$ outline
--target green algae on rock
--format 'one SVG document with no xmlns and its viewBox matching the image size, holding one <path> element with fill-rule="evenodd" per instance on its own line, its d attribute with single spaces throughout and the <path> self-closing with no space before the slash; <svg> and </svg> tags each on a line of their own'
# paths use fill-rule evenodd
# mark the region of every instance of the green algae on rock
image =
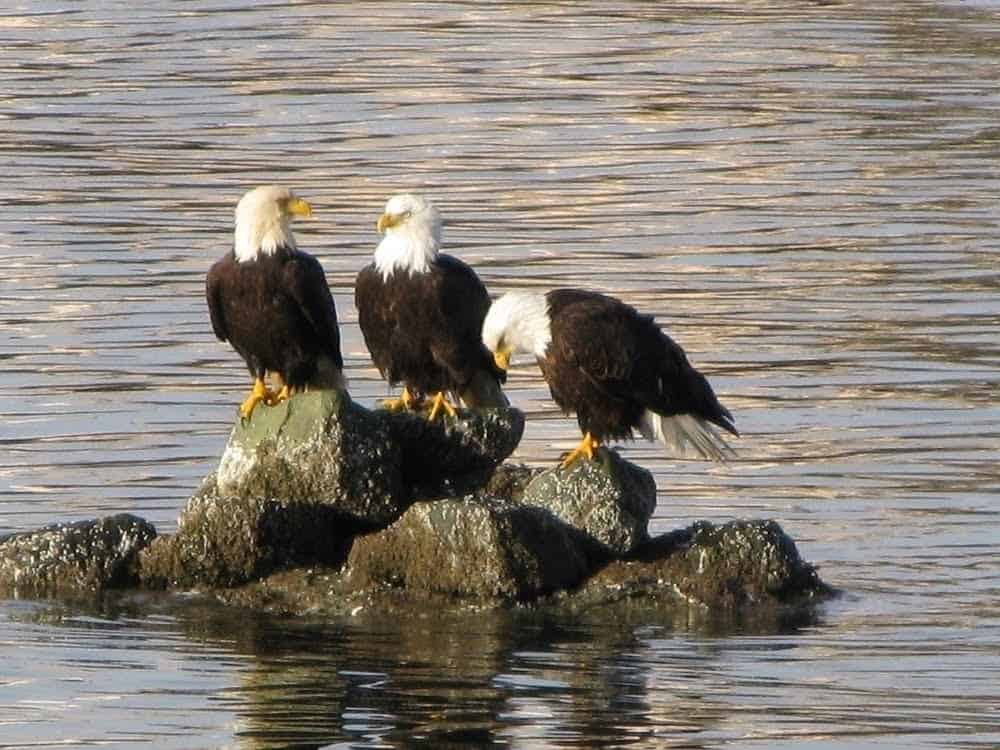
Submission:
<svg viewBox="0 0 1000 750">
<path fill-rule="evenodd" d="M 383 526 L 395 519 L 409 503 L 410 495 L 402 480 L 400 446 L 392 439 L 386 422 L 375 413 L 355 404 L 344 391 L 318 390 L 299 394 L 275 406 L 255 409 L 251 419 L 237 421 L 216 472 L 217 495 L 330 504 L 344 515 L 372 528 Z"/>
<path fill-rule="evenodd" d="M 34 531 L 14 534 L 0 540 L 0 592 L 17 596 L 46 596 L 129 587 L 138 585 L 138 555 L 156 536 L 155 527 L 144 520 L 128 513 L 98 519 L 65 524 L 56 524 Z"/>
</svg>

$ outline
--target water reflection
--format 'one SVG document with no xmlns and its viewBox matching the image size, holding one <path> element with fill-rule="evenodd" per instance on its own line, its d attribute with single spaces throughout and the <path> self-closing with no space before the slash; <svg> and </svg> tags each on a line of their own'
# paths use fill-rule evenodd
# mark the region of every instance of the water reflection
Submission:
<svg viewBox="0 0 1000 750">
<path fill-rule="evenodd" d="M 795 647 L 786 637 L 817 624 L 814 613 L 797 614 L 794 623 L 768 616 L 750 621 L 705 620 L 705 614 L 629 603 L 571 614 L 547 608 L 456 612 L 417 607 L 398 618 L 366 612 L 339 622 L 313 623 L 235 611 L 206 601 L 146 596 L 107 600 L 94 610 L 83 603 L 28 607 L 14 619 L 29 634 L 24 645 L 34 648 L 32 626 L 43 625 L 62 639 L 77 641 L 66 672 L 101 673 L 101 681 L 77 684 L 71 704 L 111 699 L 105 686 L 113 684 L 118 698 L 140 693 L 155 702 L 171 695 L 180 706 L 204 700 L 212 711 L 231 711 L 239 748 L 289 746 L 440 747 L 479 745 L 556 747 L 565 744 L 588 747 L 610 744 L 648 746 L 653 741 L 698 748 L 737 709 L 724 700 L 726 637 L 770 635 L 780 640 L 779 650 Z M 22 665 L 15 657 L 12 673 L 16 676 Z M 127 703 L 107 710 L 129 711 Z M 206 675 L 215 687 L 203 686 Z"/>
</svg>

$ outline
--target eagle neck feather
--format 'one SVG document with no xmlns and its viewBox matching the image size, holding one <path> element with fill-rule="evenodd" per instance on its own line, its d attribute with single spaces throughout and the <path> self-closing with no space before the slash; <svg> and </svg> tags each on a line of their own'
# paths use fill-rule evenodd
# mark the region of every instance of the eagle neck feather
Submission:
<svg viewBox="0 0 1000 750">
<path fill-rule="evenodd" d="M 385 235 L 376 249 L 374 260 L 376 268 L 385 281 L 397 272 L 404 272 L 410 275 L 429 272 L 434 261 L 438 256 L 439 244 L 432 232 L 392 232 Z"/>
<path fill-rule="evenodd" d="M 243 262 L 255 260 L 261 255 L 270 256 L 282 249 L 291 252 L 297 249 L 295 238 L 289 226 L 279 221 L 271 223 L 253 222 L 238 222 L 234 234 L 234 252 L 237 262 Z"/>
</svg>

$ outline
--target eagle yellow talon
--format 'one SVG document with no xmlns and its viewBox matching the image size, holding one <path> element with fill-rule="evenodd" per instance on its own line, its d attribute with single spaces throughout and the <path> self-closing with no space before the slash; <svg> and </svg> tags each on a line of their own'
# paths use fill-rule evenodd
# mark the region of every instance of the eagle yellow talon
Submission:
<svg viewBox="0 0 1000 750">
<path fill-rule="evenodd" d="M 253 412 L 259 403 L 263 402 L 269 405 L 273 402 L 275 395 L 267 387 L 262 379 L 256 378 L 250 394 L 247 398 L 240 406 L 240 414 L 243 419 L 250 419 Z"/>
<path fill-rule="evenodd" d="M 600 445 L 599 441 L 594 438 L 588 431 L 583 437 L 580 443 L 571 451 L 566 456 L 561 463 L 562 468 L 567 468 L 573 463 L 583 457 L 585 457 L 589 460 L 593 460 Z"/>
<path fill-rule="evenodd" d="M 288 385 L 286 383 L 274 398 L 274 403 L 268 405 L 275 405 L 283 402 L 289 399 L 292 394 L 290 390 Z"/>
<path fill-rule="evenodd" d="M 399 398 L 382 400 L 382 407 L 390 411 L 404 411 L 413 409 L 418 400 L 409 392 L 408 387 L 405 386 Z"/>
<path fill-rule="evenodd" d="M 438 392 L 433 398 L 430 412 L 427 418 L 431 422 L 435 420 L 441 410 L 450 417 L 455 418 L 457 413 L 454 407 L 447 399 L 444 392 Z"/>
</svg>

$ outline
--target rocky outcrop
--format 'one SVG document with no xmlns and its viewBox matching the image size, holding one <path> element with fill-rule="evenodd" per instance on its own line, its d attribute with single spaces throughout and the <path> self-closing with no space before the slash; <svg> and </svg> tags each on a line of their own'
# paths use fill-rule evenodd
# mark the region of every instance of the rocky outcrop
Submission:
<svg viewBox="0 0 1000 750">
<path fill-rule="evenodd" d="M 613 556 L 619 557 L 629 553 L 648 538 L 648 524 L 656 505 L 656 487 L 652 475 L 647 471 L 623 459 L 613 451 L 601 450 L 599 461 L 578 461 L 566 468 L 558 466 L 543 472 L 532 479 L 518 499 L 521 504 L 548 509 L 558 518 L 573 527 L 581 530 Z"/>
<path fill-rule="evenodd" d="M 370 607 L 405 609 L 416 602 L 475 607 L 522 603 L 576 609 L 641 601 L 670 609 L 685 608 L 729 612 L 815 602 L 831 593 L 776 522 L 744 521 L 715 526 L 706 522 L 650 540 L 647 527 L 657 499 L 652 475 L 614 453 L 602 452 L 599 460 L 545 470 L 501 463 L 518 443 L 525 423 L 517 410 L 460 411 L 459 416 L 429 424 L 423 416 L 365 410 L 337 391 L 300 394 L 281 405 L 256 409 L 252 420 L 235 425 L 216 472 L 209 476 L 183 509 L 175 534 L 158 537 L 151 525 L 130 515 L 56 527 L 0 539 L 0 590 L 18 594 L 101 591 L 115 586 L 205 591 L 232 603 L 284 612 L 342 614 Z"/>
<path fill-rule="evenodd" d="M 0 540 L 0 593 L 9 596 L 48 596 L 86 592 L 98 592 L 108 589 L 138 585 L 138 555 L 156 536 L 155 527 L 137 516 L 122 514 L 95 520 L 49 526 L 36 531 L 14 534 Z"/>
<path fill-rule="evenodd" d="M 480 601 L 529 601 L 548 593 L 574 587 L 590 572 L 586 552 L 579 533 L 543 509 L 514 505 L 494 497 L 472 496 L 457 500 L 448 499 L 414 505 L 398 521 L 385 530 L 356 539 L 347 562 L 347 580 L 351 589 L 362 590 L 377 587 L 403 588 L 420 594 L 442 594 L 459 599 Z"/>
<path fill-rule="evenodd" d="M 361 529 L 355 518 L 341 513 L 336 507 L 318 501 L 221 495 L 213 474 L 189 501 L 179 520 L 177 533 L 156 539 L 142 554 L 140 575 L 143 585 L 153 588 L 231 587 L 261 578 L 281 568 L 310 564 L 339 565 L 345 559 L 352 537 Z"/>
<path fill-rule="evenodd" d="M 142 580 L 150 587 L 233 587 L 295 565 L 340 565 L 356 535 L 390 526 L 417 498 L 437 497 L 477 488 L 487 482 L 498 464 L 516 447 L 524 428 L 523 415 L 515 410 L 460 411 L 457 417 L 430 423 L 420 414 L 368 411 L 337 390 L 302 393 L 277 406 L 256 409 L 251 420 L 241 420 L 234 426 L 216 473 L 207 478 L 181 514 L 176 534 L 158 539 L 142 556 Z"/>
<path fill-rule="evenodd" d="M 387 419 L 354 403 L 344 391 L 322 390 L 300 394 L 274 407 L 255 409 L 251 419 L 237 421 L 216 471 L 216 497 L 264 498 L 284 502 L 303 502 L 329 505 L 363 526 L 373 528 L 389 524 L 409 505 L 410 497 L 401 472 L 402 456 L 400 445 L 392 439 Z"/>
<path fill-rule="evenodd" d="M 801 559 L 795 543 L 776 522 L 768 520 L 755 521 L 741 520 L 718 525 L 703 521 L 684 529 L 652 539 L 637 549 L 630 558 L 612 562 L 590 579 L 580 594 L 581 600 L 593 601 L 651 597 L 676 599 L 714 609 L 728 609 L 749 606 L 805 603 L 830 596 L 834 591 L 821 581 L 815 568 Z"/>
</svg>

